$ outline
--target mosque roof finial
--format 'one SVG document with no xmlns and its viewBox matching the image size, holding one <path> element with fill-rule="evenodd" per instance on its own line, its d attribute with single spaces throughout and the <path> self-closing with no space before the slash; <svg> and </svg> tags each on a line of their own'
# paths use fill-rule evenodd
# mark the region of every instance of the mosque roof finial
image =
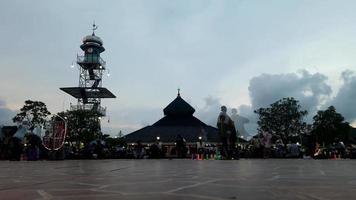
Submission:
<svg viewBox="0 0 356 200">
<path fill-rule="evenodd" d="M 95 22 L 94 20 L 92 27 L 93 27 L 92 30 L 93 31 L 92 35 L 95 36 L 95 29 L 96 31 L 98 27 L 95 23 Z"/>
<path fill-rule="evenodd" d="M 176 89 L 178 90 L 178 92 L 177 96 L 180 96 L 180 88 Z"/>
</svg>

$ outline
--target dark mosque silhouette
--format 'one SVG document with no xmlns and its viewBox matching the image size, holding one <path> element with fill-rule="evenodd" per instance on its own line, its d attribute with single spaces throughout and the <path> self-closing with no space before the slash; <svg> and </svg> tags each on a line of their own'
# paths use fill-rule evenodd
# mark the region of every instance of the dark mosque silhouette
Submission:
<svg viewBox="0 0 356 200">
<path fill-rule="evenodd" d="M 179 90 L 177 97 L 168 105 L 163 109 L 164 117 L 159 120 L 151 126 L 147 126 L 143 128 L 133 132 L 125 136 L 125 140 L 129 143 L 134 143 L 138 141 L 149 144 L 156 142 L 158 138 L 163 144 L 173 145 L 176 140 L 178 135 L 182 136 L 186 140 L 187 144 L 196 144 L 200 137 L 204 142 L 213 143 L 219 143 L 218 129 L 214 127 L 208 125 L 193 116 L 195 109 L 184 100 L 181 96 Z"/>
</svg>

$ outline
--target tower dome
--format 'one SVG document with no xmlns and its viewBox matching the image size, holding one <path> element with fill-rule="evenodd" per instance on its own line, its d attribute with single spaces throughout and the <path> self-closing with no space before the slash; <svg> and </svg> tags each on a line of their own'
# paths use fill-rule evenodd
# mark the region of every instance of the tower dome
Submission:
<svg viewBox="0 0 356 200">
<path fill-rule="evenodd" d="M 102 39 L 94 34 L 90 35 L 88 35 L 83 38 L 83 44 L 90 43 L 96 43 L 100 45 L 101 47 L 103 44 L 103 43 Z"/>
<path fill-rule="evenodd" d="M 101 38 L 97 36 L 93 33 L 92 35 L 88 35 L 84 37 L 82 41 L 83 43 L 80 47 L 83 51 L 87 51 L 89 48 L 91 52 L 92 49 L 94 49 L 98 50 L 95 52 L 100 53 L 101 53 L 105 51 L 105 48 L 103 46 L 103 42 Z"/>
</svg>

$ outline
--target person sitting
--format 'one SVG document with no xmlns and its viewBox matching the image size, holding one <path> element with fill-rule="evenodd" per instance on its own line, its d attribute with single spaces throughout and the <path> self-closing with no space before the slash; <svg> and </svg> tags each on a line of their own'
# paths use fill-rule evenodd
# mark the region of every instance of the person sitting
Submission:
<svg viewBox="0 0 356 200">
<path fill-rule="evenodd" d="M 283 158 L 285 155 L 285 150 L 283 141 L 281 139 L 277 139 L 276 144 L 275 154 L 274 156 L 278 158 Z"/>
<path fill-rule="evenodd" d="M 298 145 L 294 142 L 288 145 L 288 155 L 287 153 L 286 157 L 291 158 L 298 158 L 300 155 L 300 151 Z"/>
<path fill-rule="evenodd" d="M 315 159 L 322 159 L 324 157 L 320 147 L 320 145 L 321 144 L 317 143 L 315 144 L 315 148 L 313 156 Z"/>
</svg>

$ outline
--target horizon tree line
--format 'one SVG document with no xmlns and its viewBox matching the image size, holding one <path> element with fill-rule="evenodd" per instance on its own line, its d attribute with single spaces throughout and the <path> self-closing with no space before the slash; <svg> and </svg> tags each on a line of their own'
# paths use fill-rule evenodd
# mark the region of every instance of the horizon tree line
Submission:
<svg viewBox="0 0 356 200">
<path fill-rule="evenodd" d="M 313 124 L 307 124 L 304 120 L 308 113 L 308 110 L 303 110 L 298 100 L 291 97 L 287 97 L 279 100 L 271 104 L 267 107 L 254 110 L 254 113 L 258 115 L 258 128 L 257 130 L 258 134 L 265 132 L 271 133 L 274 137 L 282 140 L 285 144 L 292 140 L 306 136 L 312 136 L 316 142 L 325 145 L 330 145 L 336 140 L 340 140 L 347 143 L 349 142 L 350 125 L 341 114 L 337 112 L 334 106 L 330 106 L 324 110 L 319 110 L 313 118 Z M 105 139 L 110 137 L 107 135 L 103 135 L 100 128 L 100 118 L 102 115 L 93 111 L 80 110 L 76 111 L 71 111 L 61 112 L 56 115 L 67 118 L 68 128 L 68 135 L 67 140 L 70 142 L 79 142 L 88 143 L 93 140 L 98 139 Z M 38 126 L 43 126 L 50 114 L 44 102 L 38 101 L 26 100 L 24 105 L 16 116 L 12 119 L 14 123 L 21 123 L 26 120 L 31 127 Z"/>
</svg>

